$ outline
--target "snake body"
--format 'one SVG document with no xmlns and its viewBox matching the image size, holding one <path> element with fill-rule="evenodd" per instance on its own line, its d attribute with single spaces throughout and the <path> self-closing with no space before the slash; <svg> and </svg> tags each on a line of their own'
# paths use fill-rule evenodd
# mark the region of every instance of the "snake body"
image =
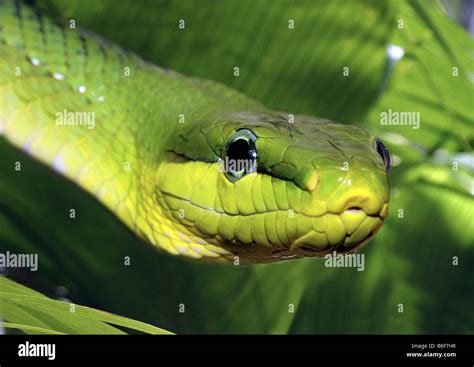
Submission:
<svg viewBox="0 0 474 367">
<path fill-rule="evenodd" d="M 306 116 L 297 116 L 268 109 L 260 103 L 219 83 L 186 77 L 176 72 L 162 69 L 86 31 L 74 29 L 43 16 L 30 7 L 10 0 L 0 0 L 0 134 L 10 143 L 76 183 L 99 200 L 144 241 L 171 254 L 210 261 L 223 262 L 258 263 L 324 255 L 334 251 L 345 253 L 358 249 L 379 230 L 388 212 L 388 151 L 381 141 L 361 128 Z M 250 163 L 239 166 L 235 162 Z"/>
</svg>

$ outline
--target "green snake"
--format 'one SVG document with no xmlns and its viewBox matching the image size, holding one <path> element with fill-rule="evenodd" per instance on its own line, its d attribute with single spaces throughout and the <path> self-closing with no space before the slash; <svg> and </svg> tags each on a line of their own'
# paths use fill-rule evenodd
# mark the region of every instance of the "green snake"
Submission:
<svg viewBox="0 0 474 367">
<path fill-rule="evenodd" d="M 268 109 L 259 102 L 216 82 L 187 77 L 176 72 L 160 68 L 86 31 L 74 29 L 39 14 L 34 9 L 19 2 L 0 0 L 0 133 L 8 142 L 76 183 L 99 200 L 144 241 L 168 253 L 195 259 L 216 262 L 262 263 L 307 257 L 321 257 L 333 252 L 348 253 L 360 248 L 379 230 L 388 214 L 390 153 L 382 142 L 362 128 L 306 116 L 298 116 Z"/>
</svg>

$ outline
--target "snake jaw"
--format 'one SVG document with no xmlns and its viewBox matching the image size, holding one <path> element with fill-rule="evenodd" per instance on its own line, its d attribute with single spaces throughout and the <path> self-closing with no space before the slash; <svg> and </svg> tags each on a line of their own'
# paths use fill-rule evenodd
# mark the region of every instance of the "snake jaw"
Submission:
<svg viewBox="0 0 474 367">
<path fill-rule="evenodd" d="M 385 203 L 377 214 L 370 215 L 360 208 L 351 208 L 344 211 L 339 217 L 346 215 L 363 216 L 362 220 L 359 219 L 357 225 L 355 225 L 345 218 L 341 218 L 346 228 L 346 232 L 340 241 L 336 244 L 331 245 L 327 244 L 323 246 L 319 245 L 315 246 L 315 243 L 310 241 L 316 231 L 311 231 L 296 239 L 288 249 L 284 250 L 277 250 L 272 253 L 273 261 L 278 261 L 308 257 L 323 258 L 328 254 L 334 252 L 341 254 L 350 254 L 360 249 L 372 239 L 373 239 L 381 228 L 388 214 L 388 203 Z M 328 238 L 325 233 L 319 233 L 319 236 Z M 359 229 L 361 229 L 361 233 L 356 236 Z M 329 214 L 325 214 L 323 217 Z M 309 243 L 304 242 L 309 241 Z"/>
<path fill-rule="evenodd" d="M 329 235 L 325 232 L 319 232 L 314 229 L 304 234 L 296 239 L 289 248 L 288 252 L 298 257 L 323 257 L 327 254 L 335 251 L 339 253 L 351 253 L 363 247 L 380 229 L 387 214 L 388 208 L 388 204 L 384 204 L 381 209 L 377 214 L 371 215 L 367 214 L 363 209 L 354 207 L 347 209 L 339 215 L 329 213 L 324 215 L 327 221 L 337 223 L 342 222 L 344 226 L 344 232 L 340 231 L 339 236 Z"/>
</svg>

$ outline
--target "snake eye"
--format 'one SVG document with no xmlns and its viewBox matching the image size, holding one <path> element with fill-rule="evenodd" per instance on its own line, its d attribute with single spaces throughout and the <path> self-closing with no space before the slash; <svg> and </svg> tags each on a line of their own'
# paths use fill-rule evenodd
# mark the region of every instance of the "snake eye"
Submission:
<svg viewBox="0 0 474 367">
<path fill-rule="evenodd" d="M 389 174 L 391 167 L 391 155 L 389 150 L 387 146 L 378 138 L 376 138 L 376 149 L 378 154 L 382 157 L 387 175 Z"/>
<path fill-rule="evenodd" d="M 249 129 L 241 129 L 234 135 L 228 141 L 223 159 L 219 162 L 221 163 L 220 167 L 230 181 L 234 182 L 249 173 L 256 171 L 257 165 L 257 154 L 255 144 L 257 138 Z"/>
</svg>

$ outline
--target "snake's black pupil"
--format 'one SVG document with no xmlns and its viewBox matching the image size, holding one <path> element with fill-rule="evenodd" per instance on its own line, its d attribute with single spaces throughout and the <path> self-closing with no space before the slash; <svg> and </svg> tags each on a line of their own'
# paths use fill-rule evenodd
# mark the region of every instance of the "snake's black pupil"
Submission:
<svg viewBox="0 0 474 367">
<path fill-rule="evenodd" d="M 389 174 L 391 166 L 391 162 L 390 153 L 387 147 L 381 140 L 377 139 L 376 143 L 376 147 L 378 154 L 382 157 L 385 167 L 386 173 Z"/>
<path fill-rule="evenodd" d="M 249 173 L 255 172 L 257 169 L 256 162 L 257 164 L 257 154 L 255 142 L 257 138 L 249 129 L 239 129 L 231 139 L 225 149 L 225 156 L 219 161 L 224 167 L 220 166 L 227 178 L 232 182 L 234 182 Z"/>
<path fill-rule="evenodd" d="M 249 143 L 247 140 L 243 139 L 237 139 L 229 145 L 227 152 L 227 155 L 228 159 L 233 160 L 248 160 L 253 159 L 252 154 Z"/>
</svg>

